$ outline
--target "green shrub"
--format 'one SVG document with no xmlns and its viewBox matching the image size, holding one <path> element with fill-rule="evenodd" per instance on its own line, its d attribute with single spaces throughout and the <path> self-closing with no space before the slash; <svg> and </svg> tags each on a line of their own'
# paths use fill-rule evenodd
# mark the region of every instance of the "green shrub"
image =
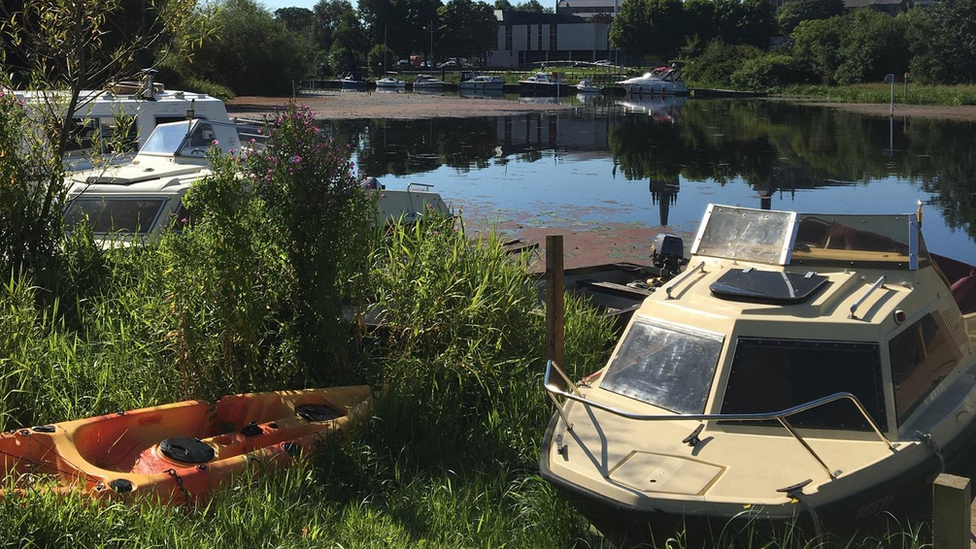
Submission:
<svg viewBox="0 0 976 549">
<path fill-rule="evenodd" d="M 708 43 L 703 52 L 698 56 L 688 61 L 683 70 L 684 78 L 690 86 L 723 88 L 732 86 L 731 75 L 748 60 L 757 58 L 762 56 L 762 50 L 751 45 L 729 45 L 715 38 Z"/>
<path fill-rule="evenodd" d="M 809 74 L 797 67 L 797 63 L 791 56 L 781 53 L 770 53 L 763 56 L 745 61 L 742 66 L 733 73 L 730 79 L 732 86 L 739 89 L 756 90 L 767 90 L 807 80 Z"/>
</svg>

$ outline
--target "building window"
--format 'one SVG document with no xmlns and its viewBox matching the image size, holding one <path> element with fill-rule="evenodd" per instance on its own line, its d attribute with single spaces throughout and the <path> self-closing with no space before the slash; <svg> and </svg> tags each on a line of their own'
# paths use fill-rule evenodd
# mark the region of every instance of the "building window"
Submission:
<svg viewBox="0 0 976 549">
<path fill-rule="evenodd" d="M 957 346 L 950 339 L 932 314 L 928 314 L 919 321 L 892 339 L 889 344 L 892 379 L 894 386 L 894 397 L 899 426 L 910 415 L 953 369 L 960 359 L 960 353 Z"/>
<path fill-rule="evenodd" d="M 552 24 L 550 27 L 550 34 L 549 51 L 555 51 L 558 49 L 557 44 L 557 40 L 558 36 L 557 33 L 558 25 Z"/>
<path fill-rule="evenodd" d="M 538 26 L 538 35 L 537 50 L 542 50 L 543 48 L 543 31 L 542 26 L 540 23 Z"/>
<path fill-rule="evenodd" d="M 513 46 L 513 27 L 509 25 L 505 27 L 505 49 L 512 52 Z"/>
</svg>

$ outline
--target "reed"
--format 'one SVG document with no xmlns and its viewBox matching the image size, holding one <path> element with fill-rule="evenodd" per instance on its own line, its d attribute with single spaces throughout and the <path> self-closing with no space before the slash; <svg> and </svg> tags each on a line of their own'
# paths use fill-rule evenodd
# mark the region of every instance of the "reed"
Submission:
<svg viewBox="0 0 976 549">
<path fill-rule="evenodd" d="M 780 91 L 779 95 L 786 97 L 815 98 L 828 101 L 852 103 L 890 103 L 890 84 L 859 84 L 843 86 L 801 85 L 788 86 Z M 976 85 L 939 85 L 919 84 L 909 81 L 907 96 L 902 83 L 895 83 L 895 104 L 954 106 L 976 105 Z"/>
</svg>

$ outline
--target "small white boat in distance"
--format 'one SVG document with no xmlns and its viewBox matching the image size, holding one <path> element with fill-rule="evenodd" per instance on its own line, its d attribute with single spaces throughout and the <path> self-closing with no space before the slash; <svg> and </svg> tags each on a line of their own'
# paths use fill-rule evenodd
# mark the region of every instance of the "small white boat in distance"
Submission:
<svg viewBox="0 0 976 549">
<path fill-rule="evenodd" d="M 462 75 L 463 80 L 459 84 L 459 91 L 465 92 L 480 91 L 478 92 L 491 91 L 502 91 L 504 87 L 504 79 L 498 76 L 482 75 L 476 75 L 472 73 L 466 73 L 466 75 Z"/>
<path fill-rule="evenodd" d="M 576 88 L 579 93 L 595 93 L 597 94 L 602 92 L 602 87 L 595 85 L 588 79 L 583 78 L 577 85 Z"/>
<path fill-rule="evenodd" d="M 364 88 L 366 81 L 353 74 L 349 74 L 344 76 L 339 79 L 342 89 L 360 89 Z"/>
<path fill-rule="evenodd" d="M 439 90 L 443 88 L 445 82 L 430 75 L 422 74 L 417 76 L 416 80 L 413 83 L 413 90 Z"/>
<path fill-rule="evenodd" d="M 524 80 L 519 80 L 520 89 L 520 93 L 531 95 L 558 95 L 564 92 L 570 87 L 562 79 L 560 73 L 556 72 L 551 73 L 547 72 L 538 72 Z"/>
<path fill-rule="evenodd" d="M 625 88 L 628 94 L 635 95 L 647 94 L 654 95 L 688 95 L 688 90 L 685 84 L 681 79 L 681 73 L 677 68 L 659 67 L 641 76 L 616 82 Z"/>
<path fill-rule="evenodd" d="M 385 77 L 385 78 L 377 80 L 376 83 L 377 88 L 405 88 L 405 82 L 391 77 Z"/>
</svg>

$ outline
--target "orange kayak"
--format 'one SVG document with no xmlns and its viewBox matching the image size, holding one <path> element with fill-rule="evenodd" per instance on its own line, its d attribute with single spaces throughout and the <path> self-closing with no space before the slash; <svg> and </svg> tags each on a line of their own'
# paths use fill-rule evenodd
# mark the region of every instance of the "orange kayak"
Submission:
<svg viewBox="0 0 976 549">
<path fill-rule="evenodd" d="M 80 488 L 95 497 L 118 497 L 130 499 L 140 495 L 154 496 L 164 503 L 176 503 L 192 500 L 224 484 L 235 474 L 244 470 L 253 459 L 272 467 L 285 465 L 302 452 L 314 452 L 323 441 L 345 439 L 352 419 L 365 415 L 371 400 L 371 390 L 367 385 L 335 388 L 246 394 L 223 397 L 215 401 L 189 401 L 54 424 L 16 430 L 0 434 L 0 477 L 35 478 L 37 474 L 54 475 L 65 489 Z"/>
</svg>

